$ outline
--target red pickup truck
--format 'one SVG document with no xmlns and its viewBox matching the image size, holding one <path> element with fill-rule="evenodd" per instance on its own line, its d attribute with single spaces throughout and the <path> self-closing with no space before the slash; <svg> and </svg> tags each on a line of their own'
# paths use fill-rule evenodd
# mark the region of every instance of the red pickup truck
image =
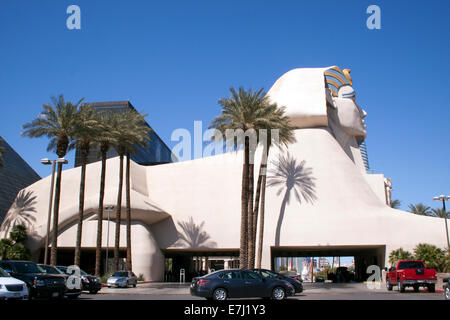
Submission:
<svg viewBox="0 0 450 320">
<path fill-rule="evenodd" d="M 393 286 L 397 286 L 398 292 L 404 292 L 406 287 L 413 287 L 415 292 L 418 292 L 420 287 L 427 287 L 428 292 L 435 292 L 435 285 L 437 281 L 436 270 L 425 268 L 424 263 L 419 260 L 401 260 L 394 263 L 390 269 L 385 268 L 386 272 L 386 286 L 387 290 L 392 291 Z"/>
</svg>

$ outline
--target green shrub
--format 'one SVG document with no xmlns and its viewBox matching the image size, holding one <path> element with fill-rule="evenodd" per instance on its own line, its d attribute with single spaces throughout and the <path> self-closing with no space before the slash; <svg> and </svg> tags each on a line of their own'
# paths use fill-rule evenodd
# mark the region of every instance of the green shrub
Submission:
<svg viewBox="0 0 450 320">
<path fill-rule="evenodd" d="M 389 256 L 389 261 L 391 264 L 395 262 L 395 261 L 404 260 L 409 260 L 414 259 L 414 256 L 408 251 L 406 251 L 402 248 L 397 249 L 392 251 L 391 252 Z"/>
<path fill-rule="evenodd" d="M 144 274 L 139 274 L 138 278 L 136 279 L 139 281 L 145 281 L 145 279 L 143 275 Z"/>
</svg>

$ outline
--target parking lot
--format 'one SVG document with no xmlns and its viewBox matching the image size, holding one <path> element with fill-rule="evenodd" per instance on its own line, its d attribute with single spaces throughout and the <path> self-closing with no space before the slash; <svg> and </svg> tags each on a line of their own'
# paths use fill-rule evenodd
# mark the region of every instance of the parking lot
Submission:
<svg viewBox="0 0 450 320">
<path fill-rule="evenodd" d="M 439 292 L 433 293 L 429 293 L 422 289 L 416 294 L 411 287 L 404 293 L 400 293 L 396 291 L 387 291 L 383 284 L 377 289 L 372 289 L 368 288 L 367 284 L 361 283 L 340 284 L 324 283 L 313 284 L 309 283 L 304 283 L 304 292 L 287 298 L 291 300 L 444 300 L 443 293 Z M 83 294 L 77 299 L 84 300 L 205 300 L 203 299 L 189 295 L 189 284 L 165 283 L 147 283 L 145 284 L 138 284 L 136 288 L 103 288 L 97 295 Z"/>
</svg>

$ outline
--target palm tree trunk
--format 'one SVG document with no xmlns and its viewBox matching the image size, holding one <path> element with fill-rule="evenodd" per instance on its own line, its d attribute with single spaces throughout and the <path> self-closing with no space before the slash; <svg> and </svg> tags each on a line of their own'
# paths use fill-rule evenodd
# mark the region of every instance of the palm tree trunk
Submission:
<svg viewBox="0 0 450 320">
<path fill-rule="evenodd" d="M 258 220 L 258 213 L 261 209 L 261 216 L 259 232 L 259 236 L 258 243 L 259 247 L 257 265 L 258 263 L 260 269 L 261 264 L 262 246 L 263 237 L 262 233 L 264 229 L 264 220 L 265 198 L 266 177 L 267 167 L 267 161 L 270 148 L 270 144 L 269 146 L 264 145 L 260 167 L 255 198 L 254 214 L 254 219 L 253 224 L 254 228 L 253 232 L 253 239 L 256 252 L 256 240 Z M 261 197 L 261 202 L 259 201 Z"/>
<path fill-rule="evenodd" d="M 259 227 L 258 248 L 258 253 L 257 268 L 261 268 L 262 259 L 263 245 L 264 224 L 265 210 L 265 201 L 266 179 L 266 175 L 265 173 L 262 177 L 261 184 L 261 189 L 260 220 Z"/>
<path fill-rule="evenodd" d="M 58 161 L 57 174 L 55 188 L 55 198 L 53 218 L 53 234 L 51 251 L 50 260 L 50 265 L 57 265 L 57 249 L 58 227 L 59 210 L 60 198 L 61 185 L 62 171 L 62 167 L 63 163 Z"/>
<path fill-rule="evenodd" d="M 241 203 L 241 216 L 240 239 L 240 257 L 239 255 L 240 267 L 242 269 L 246 269 L 248 266 L 248 209 L 248 193 L 249 159 L 249 138 L 245 136 L 244 151 L 244 158 L 242 180 Z"/>
<path fill-rule="evenodd" d="M 101 177 L 100 184 L 99 201 L 99 205 L 97 217 L 98 218 L 97 231 L 97 239 L 96 254 L 95 275 L 98 277 L 101 273 L 100 266 L 101 268 L 101 261 L 102 239 L 103 213 L 104 196 L 105 190 L 105 183 L 106 163 L 106 159 L 107 147 L 101 147 L 102 160 Z"/>
<path fill-rule="evenodd" d="M 114 272 L 119 270 L 119 257 L 120 251 L 119 253 L 120 239 L 120 228 L 121 214 L 122 198 L 123 176 L 123 163 L 124 153 L 120 152 L 120 157 L 119 180 L 119 181 L 117 201 L 116 212 L 116 218 L 115 222 L 116 226 L 115 232 L 115 236 L 114 259 Z"/>
<path fill-rule="evenodd" d="M 83 214 L 84 210 L 85 190 L 86 166 L 87 160 L 87 156 L 89 152 L 89 148 L 90 147 L 86 146 L 82 148 L 81 147 L 82 159 L 81 174 L 80 181 L 79 204 L 79 210 L 77 230 L 76 244 L 74 258 L 74 265 L 80 266 L 81 244 L 82 236 Z"/>
<path fill-rule="evenodd" d="M 253 236 L 255 226 L 254 225 L 253 199 L 254 189 L 254 163 L 251 161 L 249 164 L 249 173 L 248 196 L 248 252 L 248 268 L 254 268 L 255 258 L 255 244 Z"/>
<path fill-rule="evenodd" d="M 126 251 L 127 256 L 126 258 L 127 264 L 127 270 L 131 271 L 132 269 L 131 243 L 131 217 L 130 184 L 130 155 L 131 154 L 127 153 L 126 158 L 126 205 L 127 215 L 126 219 L 127 229 L 127 253 Z"/>
</svg>

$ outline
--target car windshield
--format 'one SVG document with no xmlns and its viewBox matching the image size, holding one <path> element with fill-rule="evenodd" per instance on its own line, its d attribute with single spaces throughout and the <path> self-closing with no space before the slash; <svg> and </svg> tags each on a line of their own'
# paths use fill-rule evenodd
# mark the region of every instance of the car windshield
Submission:
<svg viewBox="0 0 450 320">
<path fill-rule="evenodd" d="M 127 272 L 123 272 L 117 271 L 119 272 L 116 272 L 111 276 L 116 277 L 128 277 L 128 273 Z"/>
<path fill-rule="evenodd" d="M 14 268 L 17 273 L 44 273 L 44 270 L 38 267 L 35 263 L 27 262 L 15 262 L 13 265 Z"/>
<path fill-rule="evenodd" d="M 10 277 L 10 275 L 2 269 L 0 267 L 0 277 Z"/>
<path fill-rule="evenodd" d="M 400 262 L 398 266 L 398 269 L 413 269 L 424 268 L 424 264 L 420 261 L 402 261 L 404 262 Z"/>
<path fill-rule="evenodd" d="M 38 265 L 39 268 L 43 269 L 45 273 L 50 274 L 64 274 L 60 270 L 55 267 L 46 265 Z"/>
</svg>

